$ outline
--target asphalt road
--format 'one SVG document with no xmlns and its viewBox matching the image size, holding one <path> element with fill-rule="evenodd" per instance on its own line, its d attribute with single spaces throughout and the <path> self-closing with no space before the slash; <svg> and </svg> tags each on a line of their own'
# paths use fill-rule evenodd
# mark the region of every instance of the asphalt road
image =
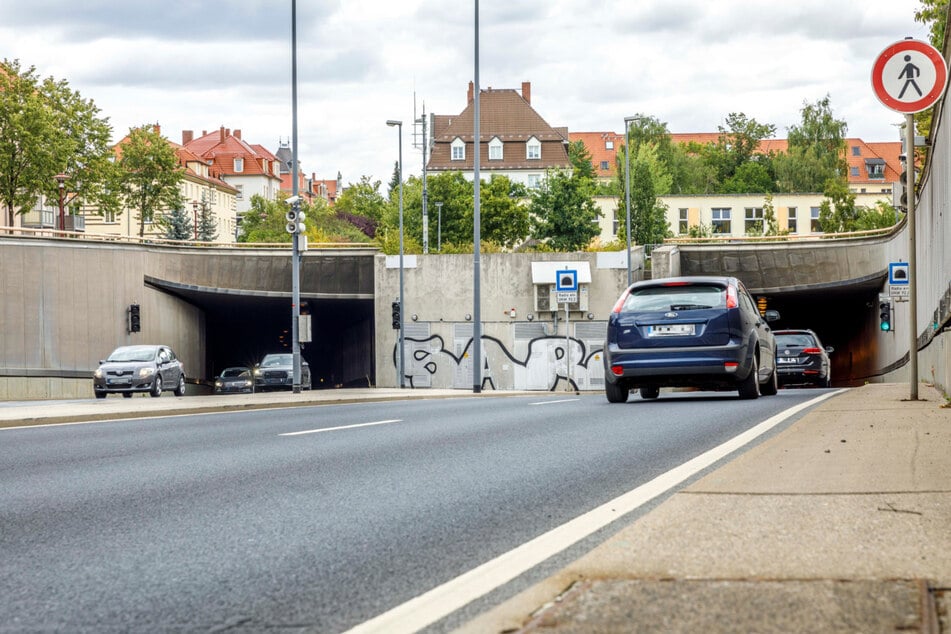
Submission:
<svg viewBox="0 0 951 634">
<path fill-rule="evenodd" d="M 0 430 L 0 631 L 141 632 L 237 631 L 338 632 L 351 628 L 607 502 L 819 392 L 783 389 L 777 396 L 742 402 L 732 393 L 667 395 L 659 400 L 609 405 L 601 395 L 545 394 L 528 397 L 486 397 L 297 408 Z M 433 632 L 448 630 L 596 545 L 633 516 L 629 515 L 432 627 Z"/>
</svg>

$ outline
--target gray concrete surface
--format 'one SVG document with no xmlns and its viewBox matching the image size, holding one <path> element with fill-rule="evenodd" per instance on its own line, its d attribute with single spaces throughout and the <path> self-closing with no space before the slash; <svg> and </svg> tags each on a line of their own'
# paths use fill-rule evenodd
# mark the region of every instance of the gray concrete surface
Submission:
<svg viewBox="0 0 951 634">
<path fill-rule="evenodd" d="M 888 383 L 853 388 L 822 403 L 783 432 L 749 450 L 678 493 L 569 566 L 460 628 L 458 634 L 528 632 L 802 633 L 951 632 L 951 409 L 945 396 L 930 385 L 919 385 L 919 401 L 908 401 L 908 383 Z M 226 396 L 108 398 L 100 401 L 13 404 L 0 408 L 0 426 L 168 414 L 412 398 L 475 397 L 461 390 L 364 389 Z"/>
<path fill-rule="evenodd" d="M 920 385 L 918 401 L 908 401 L 908 384 L 869 384 L 829 399 L 787 429 L 686 488 L 573 564 L 461 628 L 460 633 L 515 632 L 924 632 L 951 632 L 951 412 L 943 395 L 931 386 Z"/>
</svg>

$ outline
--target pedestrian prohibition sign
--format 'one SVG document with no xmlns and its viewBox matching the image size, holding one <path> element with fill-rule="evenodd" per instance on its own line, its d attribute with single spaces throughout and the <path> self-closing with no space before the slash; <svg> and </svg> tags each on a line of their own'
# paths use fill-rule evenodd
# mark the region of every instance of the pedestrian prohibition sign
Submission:
<svg viewBox="0 0 951 634">
<path fill-rule="evenodd" d="M 888 46 L 878 57 L 873 66 L 871 77 L 874 91 L 878 99 L 887 107 L 898 112 L 909 114 L 920 112 L 929 108 L 941 97 L 947 84 L 948 70 L 942 55 L 936 48 L 922 41 L 911 39 L 906 39 Z"/>
</svg>

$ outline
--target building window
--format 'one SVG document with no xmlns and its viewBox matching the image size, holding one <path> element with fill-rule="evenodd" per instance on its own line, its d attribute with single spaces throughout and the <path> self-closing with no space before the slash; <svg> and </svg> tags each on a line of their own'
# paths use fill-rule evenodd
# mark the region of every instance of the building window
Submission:
<svg viewBox="0 0 951 634">
<path fill-rule="evenodd" d="M 235 199 L 238 200 L 243 200 L 243 185 L 239 184 L 235 186 L 237 190 L 237 191 L 235 195 Z"/>
<path fill-rule="evenodd" d="M 763 208 L 745 208 L 745 233 L 748 235 L 762 235 L 764 231 L 764 215 Z"/>
<path fill-rule="evenodd" d="M 614 144 L 613 140 L 606 140 L 605 143 L 605 149 L 608 150 L 613 150 L 614 148 Z"/>
<path fill-rule="evenodd" d="M 853 177 L 858 177 L 859 175 L 859 168 L 854 166 L 850 168 L 850 176 Z"/>
<path fill-rule="evenodd" d="M 713 234 L 731 234 L 732 230 L 731 225 L 731 208 L 712 208 L 711 212 L 712 218 L 712 227 L 711 229 Z"/>
<path fill-rule="evenodd" d="M 609 169 L 609 162 L 607 161 L 601 161 L 600 164 L 600 169 L 603 171 L 608 171 Z"/>
<path fill-rule="evenodd" d="M 855 156 L 861 156 L 861 153 L 860 146 L 853 146 L 851 147 L 852 151 L 852 155 Z"/>
<path fill-rule="evenodd" d="M 233 164 L 234 170 L 237 174 L 243 172 L 243 164 L 244 158 L 234 158 Z"/>
<path fill-rule="evenodd" d="M 526 147 L 526 159 L 531 160 L 541 160 L 541 144 L 534 136 L 528 140 Z"/>
<path fill-rule="evenodd" d="M 797 233 L 797 210 L 795 207 L 791 207 L 788 209 L 787 230 L 791 233 Z"/>
<path fill-rule="evenodd" d="M 679 208 L 678 213 L 679 220 L 678 225 L 678 231 L 680 235 L 684 235 L 689 232 L 688 219 L 688 208 Z"/>
<path fill-rule="evenodd" d="M 866 160 L 866 170 L 870 179 L 884 179 L 885 175 L 885 165 L 884 160 L 878 159 L 880 160 Z"/>
<path fill-rule="evenodd" d="M 451 160 L 456 161 L 461 161 L 465 160 L 465 143 L 461 139 L 457 138 L 453 140 L 451 147 Z"/>
<path fill-rule="evenodd" d="M 527 179 L 527 183 L 528 187 L 532 189 L 538 189 L 541 185 L 541 174 L 528 174 Z"/>
<path fill-rule="evenodd" d="M 489 150 L 488 152 L 489 156 L 489 160 L 502 160 L 503 156 L 503 145 L 501 141 L 496 137 L 489 142 Z"/>
<path fill-rule="evenodd" d="M 810 207 L 810 231 L 813 233 L 821 233 L 821 228 L 819 223 L 820 207 Z"/>
</svg>

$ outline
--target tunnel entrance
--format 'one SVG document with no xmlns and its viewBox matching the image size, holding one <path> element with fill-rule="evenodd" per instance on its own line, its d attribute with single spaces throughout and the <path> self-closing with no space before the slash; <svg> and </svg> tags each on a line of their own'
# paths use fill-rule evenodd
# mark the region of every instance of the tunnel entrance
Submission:
<svg viewBox="0 0 951 634">
<path fill-rule="evenodd" d="M 199 308 L 204 314 L 205 365 L 207 376 L 194 378 L 208 385 L 225 367 L 236 366 L 253 367 L 268 353 L 292 352 L 292 309 L 290 297 L 219 292 L 152 281 L 152 285 Z M 374 375 L 374 303 L 372 299 L 330 298 L 301 298 L 301 314 L 311 314 L 312 342 L 301 342 L 301 357 L 310 366 L 313 389 L 372 386 Z"/>
</svg>

